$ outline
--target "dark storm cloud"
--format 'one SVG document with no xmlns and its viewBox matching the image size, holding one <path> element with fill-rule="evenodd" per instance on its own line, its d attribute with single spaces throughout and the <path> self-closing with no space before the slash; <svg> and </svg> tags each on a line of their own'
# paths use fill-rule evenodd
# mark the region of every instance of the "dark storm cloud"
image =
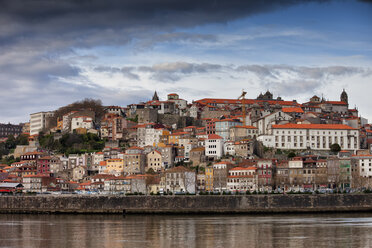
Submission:
<svg viewBox="0 0 372 248">
<path fill-rule="evenodd" d="M 272 11 L 276 9 L 302 3 L 307 3 L 311 1 L 287 0 L 254 1 L 240 0 L 176 0 L 137 0 L 133 1 L 111 0 L 60 0 L 56 1 L 48 0 L 0 0 L 0 44 L 7 44 L 29 39 L 54 41 L 45 48 L 50 46 L 54 49 L 76 47 L 91 47 L 97 45 L 124 44 L 138 37 L 149 35 L 154 36 L 140 45 L 147 46 L 158 41 L 175 40 L 214 40 L 213 36 L 183 33 L 167 34 L 157 34 L 163 31 L 169 32 L 179 27 L 191 27 L 211 23 L 222 23 L 263 12 Z M 312 1 L 314 2 L 326 2 L 324 1 Z"/>
<path fill-rule="evenodd" d="M 199 0 L 137 0 L 133 1 L 115 0 L 0 0 L 0 85 L 2 89 L 2 99 L 0 103 L 5 107 L 0 113 L 0 121 L 6 121 L 9 115 L 5 113 L 5 109 L 17 112 L 20 106 L 28 105 L 20 115 L 24 119 L 27 113 L 45 110 L 85 97 L 103 97 L 113 95 L 90 82 L 82 76 L 81 70 L 66 59 L 66 55 L 73 56 L 75 48 L 92 48 L 98 46 L 123 45 L 136 41 L 139 47 L 146 48 L 162 42 L 172 41 L 195 42 L 213 41 L 217 38 L 210 35 L 180 32 L 175 29 L 191 27 L 212 23 L 224 23 L 240 18 L 308 2 L 295 0 L 250 1 L 244 0 L 237 1 Z M 199 66 L 182 65 L 174 71 L 163 68 L 147 68 L 149 72 L 153 74 L 153 78 L 162 81 L 177 81 L 185 75 L 192 73 L 203 73 L 220 68 L 206 68 Z M 139 75 L 131 68 L 119 68 L 119 73 L 132 80 L 139 80 Z M 139 92 L 119 95 L 123 103 L 128 99 L 135 100 L 140 98 L 134 96 Z M 75 83 L 66 85 L 65 81 Z M 145 68 L 138 69 L 139 73 Z"/>
</svg>

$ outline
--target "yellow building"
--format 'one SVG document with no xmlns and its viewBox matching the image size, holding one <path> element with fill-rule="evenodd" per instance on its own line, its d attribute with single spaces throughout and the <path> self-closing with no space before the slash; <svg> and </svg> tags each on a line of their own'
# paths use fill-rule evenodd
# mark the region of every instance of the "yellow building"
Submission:
<svg viewBox="0 0 372 248">
<path fill-rule="evenodd" d="M 213 191 L 213 167 L 206 167 L 205 170 L 205 190 L 208 191 Z"/>
<path fill-rule="evenodd" d="M 123 173 L 124 169 L 124 160 L 119 158 L 113 158 L 115 159 L 110 159 L 106 160 L 106 171 L 105 171 L 107 174 L 120 175 Z"/>
<path fill-rule="evenodd" d="M 179 141 L 180 138 L 187 137 L 189 133 L 185 132 L 178 132 L 176 133 L 170 134 L 168 137 L 169 140 L 168 141 L 169 144 L 177 144 L 181 143 Z"/>
<path fill-rule="evenodd" d="M 63 120 L 62 119 L 58 119 L 57 122 L 57 130 L 62 130 L 63 128 Z"/>
</svg>

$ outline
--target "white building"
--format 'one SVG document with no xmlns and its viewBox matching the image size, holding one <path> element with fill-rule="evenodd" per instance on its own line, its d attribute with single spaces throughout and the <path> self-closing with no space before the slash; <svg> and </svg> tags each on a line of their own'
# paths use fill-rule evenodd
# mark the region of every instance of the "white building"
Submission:
<svg viewBox="0 0 372 248">
<path fill-rule="evenodd" d="M 252 192 L 256 190 L 257 188 L 257 177 L 256 172 L 257 168 L 255 167 L 246 167 L 248 168 L 240 167 L 236 167 L 229 170 L 227 180 L 227 188 L 228 190 L 233 192 L 238 191 L 244 191 L 244 192 L 248 190 Z"/>
<path fill-rule="evenodd" d="M 45 128 L 47 127 L 47 119 L 48 117 L 52 117 L 54 116 L 54 112 L 50 111 L 48 112 L 41 112 L 30 114 L 30 135 L 36 135 Z"/>
<path fill-rule="evenodd" d="M 102 152 L 96 152 L 98 153 L 93 153 L 92 155 L 92 159 L 93 165 L 99 165 L 101 161 L 104 161 L 104 153 Z"/>
<path fill-rule="evenodd" d="M 369 155 L 365 154 L 367 155 L 352 156 L 353 160 L 354 168 L 358 168 L 359 170 L 359 176 L 368 178 L 372 177 L 372 155 Z"/>
<path fill-rule="evenodd" d="M 252 126 L 254 126 L 258 128 L 258 134 L 268 134 L 270 129 L 273 124 L 277 124 L 280 122 L 284 121 L 288 121 L 292 119 L 293 117 L 287 114 L 282 111 L 276 111 L 278 112 L 271 113 L 267 115 L 262 117 L 255 122 L 252 123 Z"/>
<path fill-rule="evenodd" d="M 359 130 L 353 128 L 349 126 L 341 124 L 288 124 L 290 123 L 282 125 L 273 125 L 272 127 L 271 134 L 260 136 L 259 138 L 265 146 L 281 149 L 308 149 L 308 148 L 316 150 L 329 150 L 331 145 L 336 143 L 339 144 L 342 150 L 355 150 L 359 149 Z"/>
<path fill-rule="evenodd" d="M 87 116 L 75 116 L 77 117 L 73 117 L 71 121 L 71 130 L 74 130 L 79 128 L 92 129 L 93 127 L 93 119 L 91 117 Z"/>
<path fill-rule="evenodd" d="M 188 169 L 182 166 L 178 166 L 168 170 L 165 173 L 165 191 L 175 193 L 179 192 L 188 193 L 194 194 L 196 191 L 196 176 L 195 172 Z"/>
<path fill-rule="evenodd" d="M 153 123 L 148 123 L 150 124 L 145 124 L 138 126 L 137 131 L 137 145 L 140 147 L 151 146 L 155 146 L 160 142 L 160 138 L 163 133 L 163 128 L 156 128 Z"/>
<path fill-rule="evenodd" d="M 206 156 L 211 157 L 217 158 L 221 158 L 223 155 L 224 142 L 222 137 L 218 135 L 214 134 L 210 134 L 206 140 L 205 141 L 205 152 Z"/>
<path fill-rule="evenodd" d="M 69 131 L 71 127 L 71 116 L 76 113 L 78 112 L 76 111 L 72 111 L 68 113 L 64 115 L 63 114 L 62 121 L 62 130 L 67 131 Z"/>
<path fill-rule="evenodd" d="M 235 154 L 235 142 L 233 141 L 228 141 L 224 143 L 224 154 L 234 156 Z"/>
</svg>

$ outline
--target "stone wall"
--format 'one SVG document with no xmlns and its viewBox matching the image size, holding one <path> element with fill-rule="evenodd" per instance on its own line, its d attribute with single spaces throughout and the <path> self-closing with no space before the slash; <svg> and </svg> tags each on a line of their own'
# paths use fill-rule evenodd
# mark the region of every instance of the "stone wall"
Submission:
<svg viewBox="0 0 372 248">
<path fill-rule="evenodd" d="M 182 116 L 169 114 L 159 114 L 158 117 L 158 122 L 165 125 L 170 126 L 171 126 L 174 124 L 178 125 L 177 126 L 177 128 L 183 128 L 187 126 L 196 125 L 200 124 L 198 121 L 191 117 Z"/>
<path fill-rule="evenodd" d="M 230 196 L 123 196 L 79 196 L 63 195 L 59 196 L 53 195 L 27 196 L 0 196 L 0 213 L 232 213 L 278 213 L 301 212 L 328 212 L 351 211 L 372 211 L 372 196 L 367 194 L 336 194 L 334 195 L 252 195 Z"/>
</svg>

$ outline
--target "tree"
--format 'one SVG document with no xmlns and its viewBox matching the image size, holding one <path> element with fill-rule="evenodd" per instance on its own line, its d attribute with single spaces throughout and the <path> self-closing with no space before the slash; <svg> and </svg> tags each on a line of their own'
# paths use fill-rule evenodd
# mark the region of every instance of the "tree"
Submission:
<svg viewBox="0 0 372 248">
<path fill-rule="evenodd" d="M 288 157 L 289 159 L 294 157 L 297 155 L 293 152 L 290 152 L 288 155 Z"/>
<path fill-rule="evenodd" d="M 330 148 L 333 153 L 337 153 L 341 151 L 341 148 L 339 144 L 335 143 L 331 145 Z"/>
<path fill-rule="evenodd" d="M 149 168 L 147 172 L 146 173 L 146 174 L 150 174 L 153 175 L 157 173 L 152 169 L 154 168 Z"/>
</svg>

